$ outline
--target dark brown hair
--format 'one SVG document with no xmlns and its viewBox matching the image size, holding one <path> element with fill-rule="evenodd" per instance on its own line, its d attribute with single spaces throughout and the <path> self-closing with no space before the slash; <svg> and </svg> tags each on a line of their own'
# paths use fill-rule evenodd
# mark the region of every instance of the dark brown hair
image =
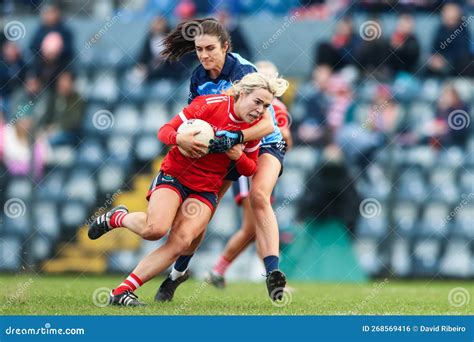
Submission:
<svg viewBox="0 0 474 342">
<path fill-rule="evenodd" d="M 162 42 L 164 49 L 161 54 L 164 59 L 172 61 L 179 60 L 184 55 L 195 50 L 195 46 L 194 41 L 196 36 L 207 34 L 217 37 L 222 46 L 227 42 L 229 46 L 228 51 L 231 51 L 231 39 L 229 34 L 222 24 L 217 20 L 213 18 L 205 18 L 201 19 L 194 19 L 182 22 L 173 30 L 168 35 Z"/>
</svg>

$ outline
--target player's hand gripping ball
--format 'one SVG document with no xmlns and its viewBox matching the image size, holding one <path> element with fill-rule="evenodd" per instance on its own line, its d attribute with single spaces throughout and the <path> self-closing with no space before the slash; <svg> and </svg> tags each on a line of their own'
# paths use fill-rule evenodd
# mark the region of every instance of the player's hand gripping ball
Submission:
<svg viewBox="0 0 474 342">
<path fill-rule="evenodd" d="M 189 141 L 186 149 L 179 145 L 177 146 L 182 154 L 188 157 L 197 157 L 199 154 L 200 158 L 206 154 L 198 153 L 204 149 L 208 149 L 210 141 L 214 138 L 214 131 L 211 125 L 205 121 L 198 119 L 191 119 L 182 123 L 177 130 L 178 134 L 186 135 L 187 133 L 189 136 L 191 132 L 198 132 L 192 136 L 192 141 Z"/>
</svg>

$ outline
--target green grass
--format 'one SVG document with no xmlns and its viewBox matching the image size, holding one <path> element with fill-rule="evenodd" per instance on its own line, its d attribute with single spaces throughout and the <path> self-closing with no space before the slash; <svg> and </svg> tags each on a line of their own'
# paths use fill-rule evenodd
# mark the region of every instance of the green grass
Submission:
<svg viewBox="0 0 474 342">
<path fill-rule="evenodd" d="M 472 315 L 474 311 L 474 298 L 459 308 L 449 304 L 448 295 L 453 288 L 460 287 L 464 288 L 471 298 L 474 293 L 474 282 L 450 281 L 416 281 L 412 282 L 391 280 L 367 283 L 362 285 L 351 284 L 309 283 L 289 282 L 292 289 L 290 304 L 275 308 L 269 300 L 264 283 L 231 283 L 226 290 L 218 290 L 205 283 L 193 280 L 188 281 L 179 288 L 172 303 L 153 303 L 153 297 L 162 279 L 153 280 L 137 291 L 137 295 L 149 305 L 143 308 L 98 307 L 94 305 L 92 297 L 95 290 L 101 288 L 114 288 L 123 278 L 118 276 L 40 276 L 24 275 L 0 275 L 0 314 L 5 315 L 194 315 L 342 315 L 353 314 L 392 315 L 396 314 L 405 315 Z"/>
</svg>

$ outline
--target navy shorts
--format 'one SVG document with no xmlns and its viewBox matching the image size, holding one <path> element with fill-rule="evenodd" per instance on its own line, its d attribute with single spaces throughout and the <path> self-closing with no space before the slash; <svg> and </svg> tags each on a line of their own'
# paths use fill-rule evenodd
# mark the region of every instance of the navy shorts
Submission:
<svg viewBox="0 0 474 342">
<path fill-rule="evenodd" d="M 281 176 L 283 169 L 284 156 L 285 156 L 287 146 L 286 141 L 282 140 L 277 143 L 272 143 L 260 145 L 259 152 L 259 156 L 263 154 L 268 153 L 272 155 L 280 161 L 281 167 L 280 171 L 279 176 Z M 225 180 L 236 181 L 242 176 L 237 172 L 237 168 L 235 166 L 235 162 L 231 160 L 231 163 L 229 167 L 226 175 Z"/>
<path fill-rule="evenodd" d="M 202 202 L 208 206 L 213 213 L 217 205 L 218 197 L 216 193 L 210 192 L 201 192 L 195 191 L 187 187 L 180 183 L 178 179 L 161 171 L 154 179 L 151 185 L 147 194 L 146 198 L 148 202 L 153 192 L 161 188 L 167 188 L 172 190 L 176 192 L 180 198 L 181 203 L 188 198 L 194 198 Z"/>
</svg>

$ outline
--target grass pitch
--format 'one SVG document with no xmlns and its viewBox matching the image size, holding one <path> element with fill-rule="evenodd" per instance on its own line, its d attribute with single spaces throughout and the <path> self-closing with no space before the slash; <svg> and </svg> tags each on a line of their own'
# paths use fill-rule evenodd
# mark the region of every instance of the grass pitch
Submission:
<svg viewBox="0 0 474 342">
<path fill-rule="evenodd" d="M 156 279 L 146 284 L 136 292 L 142 301 L 146 302 L 148 306 L 140 308 L 102 307 L 108 290 L 116 286 L 123 280 L 123 276 L 101 276 L 71 275 L 63 276 L 7 275 L 0 275 L 1 292 L 0 297 L 0 314 L 5 315 L 345 315 L 358 314 L 383 315 L 472 315 L 474 311 L 474 282 L 428 280 L 412 281 L 382 280 L 364 284 L 350 284 L 289 282 L 292 291 L 286 294 L 285 300 L 276 306 L 269 300 L 264 283 L 232 283 L 224 290 L 219 290 L 202 281 L 190 280 L 180 286 L 173 301 L 169 303 L 155 303 L 153 300 L 156 290 L 163 279 Z"/>
</svg>

